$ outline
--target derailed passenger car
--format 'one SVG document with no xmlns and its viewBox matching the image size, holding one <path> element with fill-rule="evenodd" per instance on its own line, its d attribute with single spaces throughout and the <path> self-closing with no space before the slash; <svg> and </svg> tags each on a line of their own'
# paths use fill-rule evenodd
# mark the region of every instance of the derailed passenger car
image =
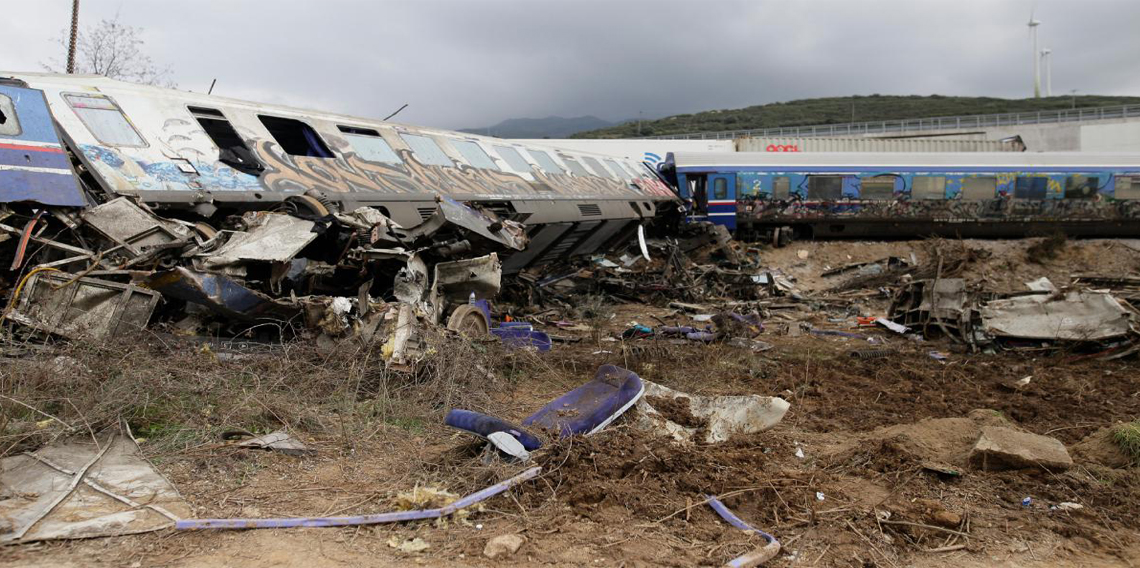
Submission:
<svg viewBox="0 0 1140 568">
<path fill-rule="evenodd" d="M 163 315 L 191 330 L 288 336 L 310 329 L 326 335 L 373 333 L 386 325 L 391 361 L 405 361 L 400 350 L 415 343 L 411 320 L 444 323 L 454 306 L 497 294 L 500 274 L 571 255 L 588 253 L 629 236 L 675 198 L 670 189 L 641 164 L 474 136 L 123 83 L 100 77 L 0 73 L 0 228 L 6 235 L 8 306 L 4 317 L 42 331 L 72 337 L 109 335 L 147 324 L 151 312 L 112 306 L 154 289 L 164 296 Z M 71 296 L 66 310 L 36 315 L 22 289 L 44 293 L 79 285 L 99 293 Z M 79 328 L 73 320 L 96 311 L 116 320 Z"/>
</svg>

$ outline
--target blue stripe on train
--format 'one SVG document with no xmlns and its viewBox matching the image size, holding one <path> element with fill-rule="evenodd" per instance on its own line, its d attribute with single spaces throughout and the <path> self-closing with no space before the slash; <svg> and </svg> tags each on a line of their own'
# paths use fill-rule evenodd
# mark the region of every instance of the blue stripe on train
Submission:
<svg viewBox="0 0 1140 568">
<path fill-rule="evenodd" d="M 22 170 L 0 169 L 0 202 L 9 202 L 32 201 L 45 205 L 64 206 L 85 206 L 86 202 L 78 189 L 76 181 L 69 169 L 57 174 Z"/>
<path fill-rule="evenodd" d="M 70 164 L 66 155 L 61 152 L 52 152 L 39 150 L 6 148 L 0 146 L 0 165 L 27 166 L 45 168 L 57 168 L 70 170 Z M 0 139 L 0 144 L 5 143 L 5 139 Z"/>
</svg>

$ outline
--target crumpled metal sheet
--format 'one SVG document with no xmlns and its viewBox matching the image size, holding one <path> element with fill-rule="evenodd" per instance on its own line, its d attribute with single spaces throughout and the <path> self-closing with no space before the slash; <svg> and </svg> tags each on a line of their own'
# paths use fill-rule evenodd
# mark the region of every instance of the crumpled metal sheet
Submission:
<svg viewBox="0 0 1140 568">
<path fill-rule="evenodd" d="M 473 208 L 447 197 L 443 197 L 438 200 L 436 212 L 421 224 L 399 233 L 406 242 L 412 242 L 433 235 L 450 223 L 489 240 L 518 251 L 525 249 L 528 242 L 528 237 L 523 226 L 519 223 L 509 220 L 495 218 L 492 214 Z"/>
<path fill-rule="evenodd" d="M 191 509 L 172 484 L 137 455 L 137 445 L 127 437 L 115 435 L 100 440 L 101 447 L 88 439 L 51 445 L 34 452 L 3 458 L 0 465 L 0 544 L 43 540 L 100 537 L 148 532 L 172 526 L 176 521 L 191 515 Z"/>
<path fill-rule="evenodd" d="M 106 338 L 145 328 L 158 302 L 159 295 L 153 291 L 131 285 L 88 277 L 80 277 L 60 272 L 38 272 L 31 275 L 25 284 L 15 310 L 9 312 L 6 318 L 21 324 L 72 339 L 89 338 Z"/>
<path fill-rule="evenodd" d="M 82 220 L 108 239 L 120 245 L 133 256 L 143 255 L 148 247 L 162 246 L 173 242 L 188 240 L 194 235 L 192 230 L 176 222 L 160 218 L 138 206 L 126 197 L 120 197 L 80 213 Z"/>
<path fill-rule="evenodd" d="M 248 261 L 283 262 L 291 260 L 318 236 L 312 231 L 316 223 L 287 215 L 264 212 L 252 212 L 245 216 L 252 225 L 247 231 L 232 233 L 226 243 L 217 250 L 205 256 L 202 264 L 202 268 L 213 269 Z"/>
<path fill-rule="evenodd" d="M 171 270 L 150 274 L 142 281 L 145 286 L 159 292 L 164 296 L 202 305 L 218 314 L 243 321 L 285 322 L 295 318 L 303 312 L 301 306 L 293 303 L 275 299 L 247 287 L 238 281 L 223 275 L 201 272 L 182 267 L 178 267 Z"/>
<path fill-rule="evenodd" d="M 1087 291 L 1073 291 L 1063 295 L 1033 295 L 990 301 L 980 311 L 984 331 L 992 336 L 1048 340 L 1087 341 L 1098 341 L 1124 336 L 1129 332 L 1129 314 L 1114 297 L 1107 293 Z"/>
</svg>

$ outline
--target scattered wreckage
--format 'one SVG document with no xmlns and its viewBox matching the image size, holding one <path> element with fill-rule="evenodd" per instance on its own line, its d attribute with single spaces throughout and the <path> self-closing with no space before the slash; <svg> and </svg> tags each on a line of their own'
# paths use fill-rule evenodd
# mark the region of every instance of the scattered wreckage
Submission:
<svg viewBox="0 0 1140 568">
<path fill-rule="evenodd" d="M 0 216 L 25 228 L 6 226 L 11 241 L 39 246 L 13 260 L 13 270 L 22 275 L 13 290 L 5 318 L 35 331 L 71 338 L 106 338 L 146 327 L 157 309 L 173 327 L 185 332 L 283 338 L 311 335 L 326 337 L 360 336 L 387 342 L 390 365 L 405 368 L 416 360 L 417 324 L 448 324 L 458 330 L 464 313 L 453 308 L 497 295 L 502 269 L 495 250 L 523 250 L 528 240 L 521 225 L 444 197 L 438 200 L 435 212 L 420 225 L 405 229 L 371 207 L 317 217 L 256 210 L 229 218 L 221 231 L 207 231 L 186 221 L 161 217 L 126 197 L 119 197 L 78 213 L 7 206 Z"/>
</svg>

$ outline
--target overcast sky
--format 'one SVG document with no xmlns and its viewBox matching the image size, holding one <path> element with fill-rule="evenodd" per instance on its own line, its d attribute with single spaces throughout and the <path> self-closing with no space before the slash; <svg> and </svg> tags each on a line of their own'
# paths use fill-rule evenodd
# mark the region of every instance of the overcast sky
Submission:
<svg viewBox="0 0 1140 568">
<path fill-rule="evenodd" d="M 593 115 L 609 120 L 658 116 L 803 98 L 860 94 L 930 94 L 1023 97 L 1032 95 L 1032 56 L 1026 23 L 1035 4 L 1042 46 L 1053 49 L 1053 93 L 1140 95 L 1140 1 L 1134 0 L 722 0 L 656 1 L 528 0 L 82 0 L 81 24 L 91 24 L 119 13 L 122 23 L 145 28 L 146 49 L 155 61 L 172 67 L 174 79 L 182 89 L 202 91 L 217 77 L 216 94 L 381 118 L 406 102 L 411 104 L 398 118 L 401 122 L 450 128 L 486 126 L 506 118 Z M 69 21 L 71 0 L 8 1 L 0 12 L 0 70 L 40 70 L 40 63 L 61 56 L 57 38 Z"/>
</svg>

